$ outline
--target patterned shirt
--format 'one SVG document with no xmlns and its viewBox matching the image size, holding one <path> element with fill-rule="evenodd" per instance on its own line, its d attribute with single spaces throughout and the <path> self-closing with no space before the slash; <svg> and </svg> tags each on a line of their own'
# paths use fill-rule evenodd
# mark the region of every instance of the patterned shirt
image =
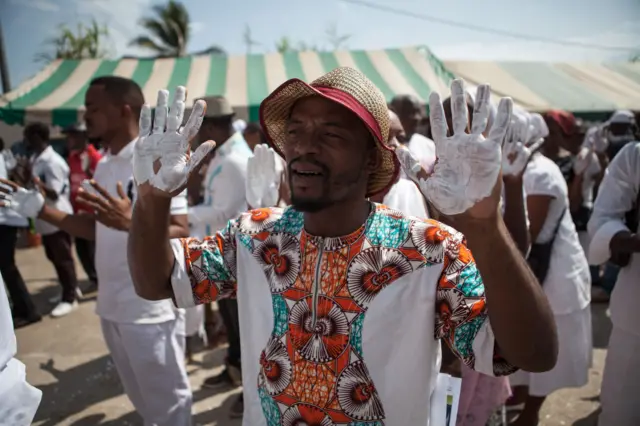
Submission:
<svg viewBox="0 0 640 426">
<path fill-rule="evenodd" d="M 343 237 L 325 238 L 310 235 L 304 231 L 303 214 L 291 208 L 284 209 L 270 208 L 253 210 L 230 222 L 225 230 L 203 240 L 185 239 L 171 241 L 176 258 L 172 281 L 176 301 L 181 308 L 238 295 L 240 317 L 245 397 L 245 425 L 292 425 L 297 424 L 366 426 L 428 424 L 430 397 L 439 367 L 440 353 L 439 339 L 443 339 L 467 366 L 491 375 L 508 374 L 515 371 L 498 353 L 488 319 L 482 280 L 462 235 L 439 222 L 410 217 L 382 205 L 377 205 L 359 230 Z"/>
</svg>

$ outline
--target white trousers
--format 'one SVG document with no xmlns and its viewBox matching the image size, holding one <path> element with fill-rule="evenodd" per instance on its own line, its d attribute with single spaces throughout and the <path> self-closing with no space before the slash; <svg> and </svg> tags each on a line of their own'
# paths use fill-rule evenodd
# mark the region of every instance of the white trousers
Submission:
<svg viewBox="0 0 640 426">
<path fill-rule="evenodd" d="M 184 343 L 184 313 L 178 313 L 178 319 L 157 324 L 129 324 L 117 323 L 102 319 L 101 324 L 104 337 L 126 393 L 136 410 L 142 416 L 145 426 L 191 426 L 192 394 L 185 367 Z"/>
<path fill-rule="evenodd" d="M 604 373 L 600 397 L 602 411 L 599 417 L 598 426 L 640 426 L 640 336 L 614 326 L 610 337 L 608 351 L 605 364 Z"/>
</svg>

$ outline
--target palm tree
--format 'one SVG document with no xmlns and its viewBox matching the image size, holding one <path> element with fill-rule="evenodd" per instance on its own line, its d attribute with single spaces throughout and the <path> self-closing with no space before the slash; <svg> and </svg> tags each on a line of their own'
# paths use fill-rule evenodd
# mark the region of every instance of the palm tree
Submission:
<svg viewBox="0 0 640 426">
<path fill-rule="evenodd" d="M 187 46 L 189 39 L 189 24 L 190 20 L 188 12 L 183 4 L 173 0 L 171 0 L 165 5 L 158 5 L 153 7 L 155 16 L 142 18 L 139 24 L 148 31 L 149 35 L 141 35 L 132 40 L 130 45 L 145 48 L 152 51 L 159 56 L 172 57 L 179 57 L 187 55 Z"/>
<path fill-rule="evenodd" d="M 275 43 L 275 47 L 278 53 L 282 53 L 280 54 L 291 52 L 297 50 L 295 49 L 294 49 L 292 44 L 289 38 L 285 36 L 283 36 Z"/>
<path fill-rule="evenodd" d="M 59 34 L 54 38 L 47 40 L 46 44 L 50 45 L 54 49 L 36 54 L 36 61 L 45 62 L 50 62 L 56 59 L 94 59 L 107 57 L 108 53 L 104 46 L 106 40 L 109 36 L 108 28 L 105 26 L 100 26 L 95 19 L 90 25 L 79 23 L 75 32 L 70 28 L 64 24 L 59 27 Z"/>
</svg>

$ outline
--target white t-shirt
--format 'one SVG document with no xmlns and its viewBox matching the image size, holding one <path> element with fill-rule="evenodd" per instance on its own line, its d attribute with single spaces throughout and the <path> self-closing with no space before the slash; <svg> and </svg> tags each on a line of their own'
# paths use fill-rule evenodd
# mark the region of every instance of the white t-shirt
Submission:
<svg viewBox="0 0 640 426">
<path fill-rule="evenodd" d="M 46 187 L 52 189 L 59 195 L 55 201 L 45 197 L 45 202 L 48 206 L 69 214 L 73 213 L 73 209 L 69 199 L 70 191 L 70 170 L 65 160 L 49 145 L 43 152 L 31 159 L 32 165 L 32 173 L 34 177 L 38 177 Z M 41 220 L 36 220 L 36 231 L 42 235 L 49 235 L 58 231 L 58 228 Z"/>
<path fill-rule="evenodd" d="M 119 323 L 130 323 L 145 324 L 165 322 L 176 318 L 176 310 L 171 300 L 149 301 L 141 298 L 136 294 L 130 274 L 127 255 L 128 233 L 109 228 L 96 222 L 96 242 L 95 265 L 99 282 L 96 312 L 103 319 Z M 93 179 L 112 195 L 117 196 L 117 183 L 121 182 L 125 191 L 135 200 L 135 184 L 133 184 L 132 159 L 135 140 L 115 155 L 108 153 L 101 159 L 96 168 Z M 177 215 L 187 214 L 187 203 L 186 194 L 181 194 L 173 199 L 171 205 L 171 215 Z"/>
<path fill-rule="evenodd" d="M 537 152 L 529 163 L 524 175 L 524 185 L 527 196 L 544 195 L 554 197 L 550 204 L 549 210 L 543 226 L 535 242 L 540 243 L 550 242 L 559 220 L 561 220 L 559 228 L 553 245 L 549 270 L 543 286 L 554 314 L 561 315 L 568 314 L 584 308 L 590 303 L 590 274 L 586 256 L 580 244 L 574 223 L 568 210 L 569 205 L 567 184 L 558 166 L 551 160 Z"/>
</svg>

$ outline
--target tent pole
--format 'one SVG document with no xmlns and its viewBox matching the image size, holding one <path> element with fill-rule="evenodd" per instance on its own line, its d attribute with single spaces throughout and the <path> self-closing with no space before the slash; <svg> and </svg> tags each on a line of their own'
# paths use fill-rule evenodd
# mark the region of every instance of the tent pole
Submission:
<svg viewBox="0 0 640 426">
<path fill-rule="evenodd" d="M 11 89 L 8 66 L 6 58 L 6 53 L 5 49 L 1 21 L 0 24 L 0 79 L 2 82 L 3 94 L 8 93 Z"/>
</svg>

